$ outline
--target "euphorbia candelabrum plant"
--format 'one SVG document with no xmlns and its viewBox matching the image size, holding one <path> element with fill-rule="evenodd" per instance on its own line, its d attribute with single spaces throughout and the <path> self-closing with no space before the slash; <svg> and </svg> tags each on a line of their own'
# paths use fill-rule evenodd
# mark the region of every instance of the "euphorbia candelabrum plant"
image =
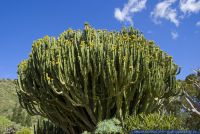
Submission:
<svg viewBox="0 0 200 134">
<path fill-rule="evenodd" d="M 156 46 L 153 41 L 149 41 L 144 38 L 142 34 L 133 28 L 123 28 L 120 32 L 103 30 L 95 30 L 86 23 L 83 31 L 70 29 L 62 33 L 57 39 L 47 36 L 34 42 L 32 46 L 32 51 L 28 59 L 21 62 L 18 67 L 18 83 L 21 88 L 17 91 L 19 99 L 23 108 L 26 108 L 29 113 L 35 115 L 41 115 L 46 117 L 69 133 L 79 133 L 85 130 L 92 131 L 95 127 L 98 121 L 115 117 L 122 121 L 127 116 L 133 114 L 137 114 L 142 112 L 149 113 L 157 110 L 165 99 L 176 93 L 176 74 L 179 70 L 177 65 L 173 63 L 172 58 Z"/>
</svg>

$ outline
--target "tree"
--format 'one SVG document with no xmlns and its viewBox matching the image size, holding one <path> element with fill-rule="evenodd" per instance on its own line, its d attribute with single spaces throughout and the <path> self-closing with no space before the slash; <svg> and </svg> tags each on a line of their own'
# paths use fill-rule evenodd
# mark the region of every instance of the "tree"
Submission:
<svg viewBox="0 0 200 134">
<path fill-rule="evenodd" d="M 146 40 L 140 32 L 132 28 L 124 28 L 119 32 L 115 31 L 111 32 L 104 30 L 96 30 L 85 24 L 84 32 L 70 29 L 61 34 L 58 39 L 47 36 L 34 42 L 32 47 L 32 51 L 28 59 L 21 62 L 18 68 L 18 81 L 20 89 L 17 91 L 19 99 L 23 108 L 26 108 L 29 113 L 35 115 L 41 115 L 46 117 L 69 133 L 79 133 L 85 130 L 90 131 L 94 130 L 97 122 L 114 117 L 118 118 L 122 122 L 125 117 L 132 114 L 137 114 L 142 112 L 149 113 L 158 110 L 162 103 L 172 96 L 178 93 L 176 89 L 176 74 L 179 70 L 178 66 L 174 63 L 171 56 L 169 56 L 155 45 L 153 41 Z"/>
<path fill-rule="evenodd" d="M 200 129 L 200 85 L 200 69 L 198 70 L 197 70 L 195 74 L 191 74 L 186 77 L 185 81 L 182 82 L 183 96 L 181 98 L 182 109 L 186 110 L 182 113 L 187 113 L 186 120 L 185 125 L 191 129 Z"/>
<path fill-rule="evenodd" d="M 198 71 L 197 69 L 197 74 L 192 74 L 188 76 L 187 75 L 186 81 L 189 81 L 187 82 L 193 86 L 189 86 L 191 87 L 190 90 L 186 90 L 191 92 L 191 88 L 192 89 L 196 89 L 195 96 L 192 97 L 192 96 L 188 94 L 189 93 L 184 90 L 184 92 L 183 90 L 185 96 L 184 96 L 186 100 L 189 105 L 188 107 L 183 104 L 183 107 L 187 110 L 196 114 L 200 116 L 200 99 L 199 101 L 200 93 L 200 68 Z M 195 90 L 192 90 L 193 91 L 193 95 Z"/>
</svg>

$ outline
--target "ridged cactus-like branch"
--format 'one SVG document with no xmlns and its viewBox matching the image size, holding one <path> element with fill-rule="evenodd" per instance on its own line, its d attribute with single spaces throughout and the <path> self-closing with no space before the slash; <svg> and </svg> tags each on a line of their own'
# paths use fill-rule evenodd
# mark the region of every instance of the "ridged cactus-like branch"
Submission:
<svg viewBox="0 0 200 134">
<path fill-rule="evenodd" d="M 52 123 L 49 121 L 44 121 L 46 120 L 41 121 L 39 119 L 36 125 L 34 125 L 34 134 L 66 134 L 62 129 L 56 126 Z"/>
<path fill-rule="evenodd" d="M 94 129 L 98 121 L 115 117 L 121 120 L 125 117 L 131 114 L 135 114 L 143 112 L 148 113 L 156 110 L 160 105 L 164 99 L 176 94 L 176 74 L 179 68 L 173 62 L 171 57 L 161 50 L 151 41 L 146 40 L 140 32 L 132 28 L 124 28 L 119 32 L 111 32 L 104 30 L 96 30 L 85 24 L 84 31 L 74 30 L 70 29 L 62 33 L 58 39 L 47 36 L 34 42 L 32 47 L 32 51 L 28 59 L 19 64 L 18 71 L 18 82 L 21 89 L 17 91 L 22 106 L 31 114 L 39 114 L 48 118 L 53 122 L 62 127 L 67 133 L 78 133 L 84 130 L 91 131 Z"/>
</svg>

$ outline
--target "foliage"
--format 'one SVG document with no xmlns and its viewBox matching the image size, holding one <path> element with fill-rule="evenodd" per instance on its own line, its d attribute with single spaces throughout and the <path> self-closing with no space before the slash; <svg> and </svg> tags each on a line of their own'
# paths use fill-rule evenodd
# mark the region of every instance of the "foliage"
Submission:
<svg viewBox="0 0 200 134">
<path fill-rule="evenodd" d="M 95 131 L 95 134 L 106 134 L 104 133 L 108 134 L 121 133 L 122 133 L 122 128 L 121 123 L 118 119 L 114 118 L 112 119 L 106 120 L 99 122 Z"/>
<path fill-rule="evenodd" d="M 9 133 L 11 133 L 11 131 L 15 131 L 20 129 L 24 126 L 25 127 L 31 127 L 33 123 L 34 124 L 37 123 L 37 119 L 42 117 L 31 116 L 25 111 L 27 110 L 22 109 L 19 103 L 18 98 L 16 93 L 16 89 L 19 87 L 16 84 L 16 80 L 8 79 L 0 79 L 0 113 L 1 117 L 11 122 L 11 124 L 10 126 L 6 128 L 6 132 Z M 0 133 L 1 134 L 1 131 Z"/>
<path fill-rule="evenodd" d="M 184 128 L 184 123 L 181 119 L 174 117 L 176 116 L 170 115 L 162 115 L 158 113 L 148 114 L 147 115 L 142 113 L 142 114 L 137 115 L 133 115 L 126 118 L 124 123 L 127 131 L 136 130 L 171 130 L 184 130 L 187 128 Z"/>
<path fill-rule="evenodd" d="M 85 131 L 81 134 L 114 134 L 123 133 L 122 125 L 120 121 L 118 119 L 114 118 L 113 119 L 109 119 L 107 120 L 101 121 L 98 123 L 96 128 L 94 132 L 89 132 Z"/>
<path fill-rule="evenodd" d="M 184 91 L 184 95 L 186 96 L 184 96 L 186 101 L 189 106 L 190 107 L 185 106 L 185 104 L 183 104 L 184 108 L 189 111 L 197 114 L 200 116 L 200 68 L 197 72 L 197 74 L 194 74 L 187 76 L 186 81 L 187 82 L 187 78 L 189 79 L 188 81 L 191 83 L 187 83 L 186 87 L 189 85 L 192 85 L 192 88 L 188 88 L 190 89 L 189 91 L 187 90 Z M 191 90 L 196 94 L 193 95 L 191 95 L 193 94 L 188 92 Z"/>
<path fill-rule="evenodd" d="M 8 119 L 6 117 L 0 116 L 0 134 L 4 133 L 11 125 L 12 127 L 12 122 Z"/>
<path fill-rule="evenodd" d="M 33 131 L 29 128 L 22 128 L 22 129 L 16 132 L 16 134 L 33 134 Z"/>
<path fill-rule="evenodd" d="M 157 47 L 154 42 L 146 40 L 140 32 L 132 28 L 125 28 L 118 32 L 111 32 L 104 30 L 95 30 L 85 23 L 85 28 L 83 32 L 79 30 L 77 31 L 70 29 L 61 34 L 58 39 L 47 36 L 34 42 L 32 47 L 32 51 L 28 59 L 21 62 L 18 67 L 18 82 L 20 89 L 17 91 L 22 107 L 27 109 L 30 114 L 37 115 L 41 115 L 48 118 L 56 124 L 63 128 L 67 133 L 80 133 L 84 130 L 91 131 L 95 129 L 97 122 L 114 117 L 116 117 L 122 121 L 127 116 L 131 114 L 137 114 L 142 112 L 149 113 L 156 111 L 167 98 L 177 93 L 176 88 L 176 74 L 178 70 L 178 66 L 173 63 L 172 57 L 168 55 Z"/>
<path fill-rule="evenodd" d="M 0 116 L 0 134 L 3 134 L 3 132 L 8 133 L 15 133 L 17 130 L 17 133 L 22 134 L 29 134 L 30 131 L 32 131 L 31 126 L 37 123 L 37 120 L 43 118 L 36 116 L 38 117 L 33 116 L 35 117 L 30 116 L 25 110 L 21 108 L 20 104 L 19 104 L 17 96 L 16 91 L 17 86 L 15 85 L 15 81 L 10 79 L 0 79 Z M 30 133 L 32 134 L 34 132 Z M 26 127 L 28 128 L 23 128 Z"/>
<path fill-rule="evenodd" d="M 37 125 L 34 125 L 34 134 L 65 134 L 65 132 L 59 127 L 58 127 L 51 122 L 47 120 L 38 120 L 38 121 Z"/>
<path fill-rule="evenodd" d="M 187 127 L 191 130 L 200 130 L 200 119 L 199 115 L 192 113 L 190 113 L 187 117 L 185 123 L 185 127 Z"/>
<path fill-rule="evenodd" d="M 16 92 L 16 88 L 17 88 L 15 83 L 14 80 L 0 79 L 0 115 L 3 116 L 8 117 L 12 115 L 12 110 L 15 106 L 16 102 L 18 102 L 18 100 Z"/>
<path fill-rule="evenodd" d="M 13 115 L 11 117 L 11 121 L 15 121 L 14 122 L 23 124 L 25 116 L 24 114 L 25 114 L 23 111 L 22 107 L 17 105 L 17 102 L 16 105 L 14 109 L 13 110 Z"/>
<path fill-rule="evenodd" d="M 93 134 L 91 132 L 85 131 L 81 134 Z"/>
<path fill-rule="evenodd" d="M 166 105 L 167 104 L 164 104 L 165 110 L 166 108 L 167 113 L 172 113 L 178 118 L 182 118 L 180 119 L 184 122 L 184 126 L 192 130 L 200 130 L 200 117 L 196 113 L 192 113 L 196 110 L 193 109 L 192 111 L 191 107 L 188 102 L 189 101 L 194 102 L 190 104 L 195 104 L 195 107 L 199 105 L 198 102 L 199 99 L 200 101 L 200 91 L 198 87 L 200 83 L 200 79 L 199 78 L 200 74 L 200 70 L 197 70 L 196 73 L 189 74 L 185 79 L 186 80 L 178 80 L 177 83 L 177 88 L 183 90 L 182 94 L 179 94 L 179 96 L 174 96 L 172 101 Z"/>
<path fill-rule="evenodd" d="M 16 128 L 12 126 L 12 127 L 7 128 L 5 132 L 2 134 L 16 134 L 16 130 L 18 130 Z"/>
<path fill-rule="evenodd" d="M 186 91 L 189 95 L 194 96 L 200 99 L 200 93 L 197 89 L 196 91 L 196 88 L 194 84 L 196 81 L 198 84 L 197 79 L 198 79 L 197 74 L 196 74 L 192 73 L 194 74 L 190 74 L 184 79 L 186 80 L 182 81 L 182 83 L 181 88 Z"/>
<path fill-rule="evenodd" d="M 165 108 L 166 108 L 167 114 L 173 113 L 174 115 L 178 117 L 182 116 L 182 99 L 181 99 L 183 94 L 182 93 L 181 91 L 177 96 L 170 97 L 169 100 L 170 103 L 166 104 L 164 104 Z M 183 81 L 179 80 L 177 80 L 177 89 L 181 90 L 182 92 L 182 87 Z"/>
<path fill-rule="evenodd" d="M 3 133 L 7 134 L 11 134 L 14 133 L 18 130 L 22 128 L 23 127 L 19 124 L 15 124 L 17 123 L 11 121 L 7 118 L 3 116 L 0 116 L 0 134 L 5 134 Z"/>
<path fill-rule="evenodd" d="M 200 69 L 198 69 L 195 74 L 191 74 L 187 76 L 185 80 L 182 84 L 182 87 L 184 91 L 184 96 L 182 96 L 182 104 L 185 111 L 183 112 L 188 113 L 189 113 L 186 119 L 185 126 L 186 126 L 190 129 L 193 129 L 200 130 Z"/>
<path fill-rule="evenodd" d="M 32 121 L 33 123 L 32 118 L 28 113 L 25 118 L 23 126 L 31 127 L 32 125 Z"/>
<path fill-rule="evenodd" d="M 14 109 L 13 108 L 13 113 L 11 117 L 11 121 L 18 123 L 20 123 L 22 126 L 31 127 L 32 123 L 32 117 L 24 110 L 22 108 L 19 104 L 16 103 L 16 105 Z"/>
</svg>

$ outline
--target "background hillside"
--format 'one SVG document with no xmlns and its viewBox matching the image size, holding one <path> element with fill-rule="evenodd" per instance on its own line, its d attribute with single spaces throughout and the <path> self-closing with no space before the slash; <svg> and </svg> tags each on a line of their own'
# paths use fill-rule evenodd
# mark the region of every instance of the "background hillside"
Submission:
<svg viewBox="0 0 200 134">
<path fill-rule="evenodd" d="M 18 104 L 19 104 L 16 92 L 16 86 L 14 82 L 14 80 L 6 79 L 0 79 L 0 115 L 2 116 L 6 116 L 6 117 L 11 115 L 12 113 L 12 109 L 14 109 L 15 105 Z"/>
<path fill-rule="evenodd" d="M 0 79 L 0 134 L 7 132 L 8 133 L 16 132 L 18 134 L 17 131 L 20 134 L 21 131 L 26 131 L 27 134 L 32 134 L 33 132 L 33 127 L 34 125 L 40 117 L 36 116 L 31 116 L 25 111 L 27 110 L 22 109 L 19 103 L 19 102 L 16 91 L 17 89 L 16 80 L 8 79 Z"/>
</svg>

